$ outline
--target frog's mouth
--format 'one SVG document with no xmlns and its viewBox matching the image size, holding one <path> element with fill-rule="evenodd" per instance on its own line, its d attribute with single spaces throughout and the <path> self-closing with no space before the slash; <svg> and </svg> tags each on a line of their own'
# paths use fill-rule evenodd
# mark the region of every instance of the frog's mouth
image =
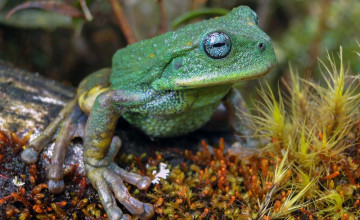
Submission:
<svg viewBox="0 0 360 220">
<path fill-rule="evenodd" d="M 174 85 L 176 85 L 176 87 L 185 89 L 186 88 L 192 88 L 207 87 L 211 86 L 229 84 L 233 84 L 241 81 L 253 79 L 258 78 L 264 75 L 265 75 L 271 71 L 275 65 L 270 65 L 272 66 L 268 66 L 265 70 L 254 73 L 255 72 L 240 72 L 242 73 L 237 72 L 221 76 L 214 74 L 214 77 L 208 75 L 203 77 L 199 76 L 187 79 L 183 79 L 179 78 L 174 80 Z"/>
</svg>

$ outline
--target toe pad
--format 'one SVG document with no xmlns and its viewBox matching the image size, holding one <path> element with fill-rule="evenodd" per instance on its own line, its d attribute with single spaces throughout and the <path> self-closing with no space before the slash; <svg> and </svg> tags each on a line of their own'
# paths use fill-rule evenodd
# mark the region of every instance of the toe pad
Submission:
<svg viewBox="0 0 360 220">
<path fill-rule="evenodd" d="M 48 183 L 48 187 L 49 191 L 56 194 L 56 193 L 60 193 L 60 192 L 64 191 L 65 187 L 64 181 L 62 180 L 49 180 Z"/>
<path fill-rule="evenodd" d="M 28 148 L 26 149 L 21 153 L 21 157 L 24 162 L 30 164 L 35 163 L 38 159 L 38 157 L 39 153 L 32 148 Z"/>
</svg>

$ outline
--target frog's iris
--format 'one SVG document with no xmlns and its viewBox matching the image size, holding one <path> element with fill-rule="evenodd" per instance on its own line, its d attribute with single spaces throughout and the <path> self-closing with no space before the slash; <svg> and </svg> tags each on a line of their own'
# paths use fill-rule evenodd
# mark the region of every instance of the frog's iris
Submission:
<svg viewBox="0 0 360 220">
<path fill-rule="evenodd" d="M 223 58 L 227 56 L 231 50 L 231 41 L 228 35 L 222 32 L 213 32 L 206 35 L 203 41 L 203 48 L 206 54 L 211 58 L 215 59 L 219 59 Z"/>
</svg>

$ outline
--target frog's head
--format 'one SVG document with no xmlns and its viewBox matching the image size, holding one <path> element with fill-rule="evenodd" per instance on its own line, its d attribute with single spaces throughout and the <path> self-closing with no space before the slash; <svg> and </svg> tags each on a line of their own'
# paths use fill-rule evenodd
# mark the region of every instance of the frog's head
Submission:
<svg viewBox="0 0 360 220">
<path fill-rule="evenodd" d="M 228 84 L 230 85 L 237 82 L 245 80 L 259 77 L 269 72 L 276 63 L 276 57 L 271 43 L 271 39 L 258 27 L 258 19 L 256 13 L 246 6 L 236 8 L 225 16 L 196 23 L 174 32 L 168 37 L 172 37 L 177 40 L 173 43 L 179 46 L 178 50 L 174 51 L 168 64 L 165 66 L 161 76 L 151 84 L 157 90 L 176 90 L 205 87 Z"/>
</svg>

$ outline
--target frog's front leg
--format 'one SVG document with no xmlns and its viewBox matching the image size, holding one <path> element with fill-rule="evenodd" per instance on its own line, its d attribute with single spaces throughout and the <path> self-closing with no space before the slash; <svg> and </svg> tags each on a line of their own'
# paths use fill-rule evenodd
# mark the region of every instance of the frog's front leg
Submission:
<svg viewBox="0 0 360 220">
<path fill-rule="evenodd" d="M 140 189 L 144 189 L 148 188 L 151 182 L 150 178 L 139 175 L 126 172 L 115 164 L 113 160 L 121 145 L 120 139 L 113 136 L 118 117 L 126 111 L 126 104 L 135 102 L 142 98 L 136 95 L 126 95 L 121 91 L 114 91 L 108 90 L 97 97 L 94 104 L 86 125 L 84 139 L 84 160 L 87 176 L 90 180 L 93 186 L 97 189 L 102 203 L 110 219 L 124 219 L 130 217 L 123 214 L 116 204 L 116 199 L 126 207 L 132 214 L 137 215 L 142 218 L 149 218 L 154 214 L 154 210 L 151 204 L 141 202 L 131 196 L 123 183 L 125 181 L 136 186 Z"/>
</svg>

